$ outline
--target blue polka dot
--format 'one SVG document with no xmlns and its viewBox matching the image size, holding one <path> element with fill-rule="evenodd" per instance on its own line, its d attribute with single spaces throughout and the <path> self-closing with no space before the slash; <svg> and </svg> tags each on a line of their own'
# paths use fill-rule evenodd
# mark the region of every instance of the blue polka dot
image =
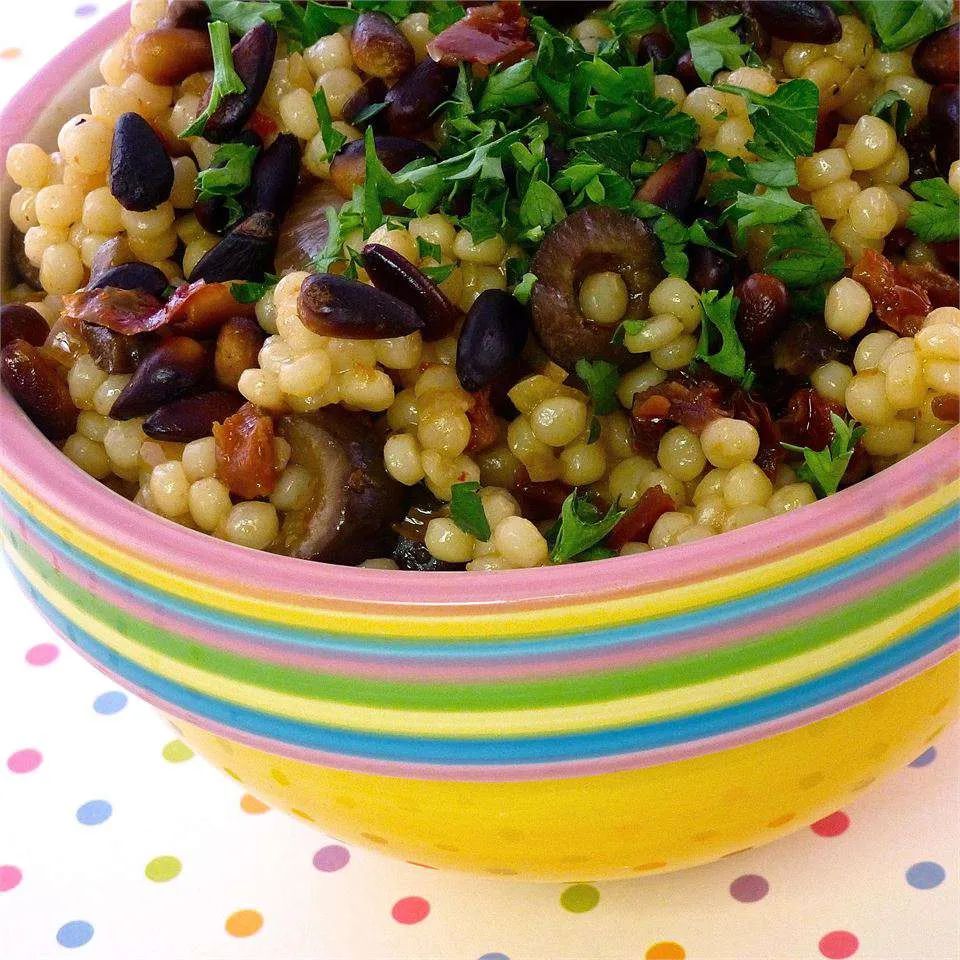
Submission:
<svg viewBox="0 0 960 960">
<path fill-rule="evenodd" d="M 57 940 L 60 945 L 67 948 L 74 948 L 83 946 L 89 942 L 93 936 L 94 930 L 93 926 L 86 921 L 74 920 L 63 925 L 57 933 Z"/>
<path fill-rule="evenodd" d="M 97 825 L 102 823 L 108 819 L 112 813 L 112 807 L 109 802 L 102 800 L 92 800 L 85 803 L 78 808 L 76 812 L 76 817 L 79 823 L 86 825 Z"/>
<path fill-rule="evenodd" d="M 111 715 L 119 712 L 127 705 L 127 696 L 123 692 L 117 691 L 109 691 L 98 696 L 93 703 L 93 709 L 98 713 L 104 715 Z"/>
<path fill-rule="evenodd" d="M 479 960 L 510 960 L 505 954 L 497 952 L 493 953 L 487 953 L 482 956 L 477 959 Z"/>
<path fill-rule="evenodd" d="M 940 864 L 930 861 L 924 861 L 913 864 L 906 872 L 906 879 L 909 885 L 917 889 L 925 890 L 937 887 L 944 881 L 946 875 L 944 869 Z"/>
<path fill-rule="evenodd" d="M 915 768 L 921 768 L 930 764 L 936 759 L 937 753 L 936 748 L 931 746 L 910 763 L 909 766 Z"/>
</svg>

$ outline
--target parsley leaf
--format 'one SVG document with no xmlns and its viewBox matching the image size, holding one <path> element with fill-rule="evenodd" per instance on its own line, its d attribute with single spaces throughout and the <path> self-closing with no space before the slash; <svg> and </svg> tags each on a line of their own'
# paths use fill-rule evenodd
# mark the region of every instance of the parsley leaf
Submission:
<svg viewBox="0 0 960 960">
<path fill-rule="evenodd" d="M 536 275 L 530 272 L 526 272 L 514 287 L 512 292 L 514 297 L 522 304 L 527 304 L 532 294 L 533 287 L 537 280 Z"/>
<path fill-rule="evenodd" d="M 451 488 L 450 515 L 456 525 L 463 531 L 483 541 L 488 541 L 491 535 L 491 529 L 479 495 L 480 484 L 475 481 L 454 483 Z"/>
<path fill-rule="evenodd" d="M 362 215 L 359 211 L 356 198 L 342 206 L 339 210 L 334 206 L 327 207 L 325 214 L 328 224 L 327 237 L 324 249 L 312 260 L 312 269 L 318 273 L 327 273 L 334 264 L 350 259 L 348 254 L 344 254 L 344 243 L 348 235 L 362 225 Z"/>
<path fill-rule="evenodd" d="M 635 336 L 639 334 L 646 322 L 642 320 L 627 319 L 621 322 L 615 329 L 611 338 L 611 343 L 615 345 L 623 344 L 627 336 Z"/>
<path fill-rule="evenodd" d="M 424 5 L 429 18 L 428 23 L 430 31 L 436 35 L 465 16 L 465 8 L 455 0 L 430 0 Z"/>
<path fill-rule="evenodd" d="M 453 272 L 456 268 L 456 263 L 447 263 L 434 266 L 427 266 L 421 265 L 418 270 L 436 284 L 442 284 Z"/>
<path fill-rule="evenodd" d="M 676 53 L 681 53 L 689 49 L 688 32 L 697 27 L 699 22 L 695 5 L 687 2 L 687 0 L 668 0 L 661 11 L 661 18 L 668 33 L 673 41 Z"/>
<path fill-rule="evenodd" d="M 814 147 L 819 106 L 819 90 L 811 80 L 793 79 L 779 86 L 773 95 L 760 94 L 745 88 L 722 84 L 716 86 L 719 91 L 741 95 L 747 102 L 748 115 L 754 128 L 754 137 L 747 145 L 760 159 L 769 161 L 794 160 L 798 156 L 810 156 Z"/>
<path fill-rule="evenodd" d="M 704 317 L 701 323 L 700 337 L 695 357 L 703 361 L 713 370 L 735 380 L 742 381 L 747 375 L 745 350 L 736 329 L 735 320 L 739 305 L 739 301 L 730 290 L 722 299 L 716 290 L 702 292 L 700 296 Z"/>
<path fill-rule="evenodd" d="M 321 137 L 326 151 L 326 157 L 331 160 L 347 140 L 346 136 L 335 129 L 326 98 L 325 92 L 321 86 L 316 91 L 312 97 L 319 125 Z"/>
<path fill-rule="evenodd" d="M 912 116 L 912 110 L 908 102 L 897 91 L 886 91 L 880 95 L 871 107 L 870 114 L 882 118 L 894 128 L 899 139 L 904 136 L 908 124 Z"/>
<path fill-rule="evenodd" d="M 225 21 L 233 33 L 241 35 L 264 22 L 278 24 L 283 16 L 281 5 L 275 2 L 253 2 L 253 0 L 205 0 L 212 20 Z"/>
<path fill-rule="evenodd" d="M 262 283 L 250 282 L 233 283 L 230 287 L 230 292 L 237 302 L 245 304 L 259 302 L 278 282 L 280 277 L 267 273 Z"/>
<path fill-rule="evenodd" d="M 852 420 L 849 424 L 835 413 L 830 413 L 834 429 L 833 437 L 827 447 L 821 451 L 786 443 L 780 443 L 784 448 L 802 454 L 804 463 L 797 472 L 798 479 L 812 484 L 819 492 L 821 496 L 827 496 L 836 492 L 852 457 L 856 444 L 865 431 Z"/>
<path fill-rule="evenodd" d="M 819 215 L 812 207 L 804 207 L 795 219 L 782 224 L 775 230 L 765 260 L 765 271 L 781 279 L 790 288 L 807 288 L 835 279 L 843 273 L 845 261 L 843 250 L 830 238 Z"/>
<path fill-rule="evenodd" d="M 426 259 L 432 259 L 438 262 L 442 262 L 443 256 L 442 249 L 440 244 L 430 242 L 422 236 L 418 236 L 416 239 L 418 254 L 421 260 Z"/>
<path fill-rule="evenodd" d="M 957 239 L 960 234 L 960 200 L 943 178 L 937 178 L 914 182 L 909 188 L 920 199 L 911 206 L 906 225 L 911 230 L 924 242 L 945 242 Z"/>
<path fill-rule="evenodd" d="M 615 34 L 619 35 L 630 34 L 645 34 L 658 24 L 657 14 L 653 11 L 648 3 L 631 0 L 618 0 L 606 10 L 601 12 L 600 16 L 607 22 Z"/>
<path fill-rule="evenodd" d="M 230 38 L 229 26 L 224 21 L 212 21 L 208 26 L 213 57 L 214 69 L 208 105 L 180 135 L 184 139 L 189 137 L 202 135 L 207 121 L 214 114 L 223 98 L 230 94 L 244 93 L 245 87 L 234 68 Z"/>
<path fill-rule="evenodd" d="M 534 60 L 526 59 L 491 74 L 479 99 L 477 109 L 482 112 L 488 112 L 504 108 L 510 108 L 533 103 L 540 97 L 536 82 L 531 79 L 534 69 Z"/>
<path fill-rule="evenodd" d="M 211 166 L 199 172 L 196 179 L 197 201 L 203 201 L 218 197 L 223 199 L 229 215 L 227 226 L 231 226 L 242 217 L 243 211 L 238 199 L 249 187 L 253 165 L 259 150 L 257 146 L 237 142 L 224 144 L 217 148 L 211 160 Z"/>
<path fill-rule="evenodd" d="M 862 18 L 871 28 L 881 43 L 881 49 L 885 51 L 899 50 L 911 45 L 946 25 L 949 21 L 952 10 L 951 0 L 854 0 L 854 5 Z"/>
<path fill-rule="evenodd" d="M 687 39 L 695 68 L 702 81 L 706 84 L 710 83 L 715 73 L 723 68 L 733 70 L 744 65 L 743 55 L 751 50 L 748 44 L 742 43 L 732 28 L 741 20 L 740 14 L 716 19 L 687 31 Z"/>
<path fill-rule="evenodd" d="M 727 220 L 735 219 L 737 236 L 742 240 L 745 230 L 750 227 L 767 224 L 779 224 L 794 219 L 806 206 L 793 199 L 786 190 L 779 188 L 769 188 L 765 193 L 757 194 L 738 192 L 734 203 L 723 212 L 722 219 Z"/>
<path fill-rule="evenodd" d="M 578 359 L 575 368 L 577 374 L 587 387 L 596 414 L 602 415 L 610 413 L 618 407 L 616 392 L 619 381 L 619 374 L 615 365 L 603 360 Z"/>
<path fill-rule="evenodd" d="M 550 554 L 551 563 L 558 564 L 568 562 L 575 559 L 596 559 L 596 556 L 584 557 L 583 555 L 602 541 L 627 511 L 612 505 L 602 518 L 597 508 L 585 497 L 581 497 L 575 489 L 564 501 L 559 519 L 552 532 L 553 541 Z"/>
</svg>

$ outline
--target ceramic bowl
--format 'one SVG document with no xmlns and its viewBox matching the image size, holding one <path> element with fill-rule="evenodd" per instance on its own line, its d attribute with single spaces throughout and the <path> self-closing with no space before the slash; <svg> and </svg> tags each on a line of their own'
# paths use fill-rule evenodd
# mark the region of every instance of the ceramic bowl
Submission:
<svg viewBox="0 0 960 960">
<path fill-rule="evenodd" d="M 343 839 L 418 863 L 495 875 L 550 879 L 632 876 L 709 861 L 770 840 L 815 820 L 923 750 L 955 713 L 958 687 L 957 530 L 960 454 L 957 429 L 883 473 L 800 511 L 690 545 L 597 563 L 494 574 L 424 574 L 335 567 L 248 551 L 152 516 L 82 473 L 39 434 L 6 394 L 1 398 L 0 501 L 6 548 L 14 575 L 54 628 L 90 662 L 167 715 L 189 744 L 264 800 Z M 36 139 L 50 148 L 61 121 L 82 108 L 98 55 L 124 28 L 124 10 L 94 28 L 44 68 L 0 118 L 4 143 Z"/>
</svg>

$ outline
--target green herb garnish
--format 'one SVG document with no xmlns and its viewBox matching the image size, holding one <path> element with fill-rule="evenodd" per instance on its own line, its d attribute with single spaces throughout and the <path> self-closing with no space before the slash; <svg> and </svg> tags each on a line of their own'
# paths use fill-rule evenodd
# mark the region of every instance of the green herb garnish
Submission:
<svg viewBox="0 0 960 960">
<path fill-rule="evenodd" d="M 514 297 L 522 304 L 527 304 L 532 294 L 533 287 L 537 280 L 536 275 L 530 272 L 526 272 L 514 287 L 512 292 Z"/>
<path fill-rule="evenodd" d="M 548 535 L 548 542 L 552 542 L 550 557 L 552 563 L 559 564 L 578 559 L 596 559 L 600 556 L 584 555 L 600 543 L 610 532 L 627 511 L 612 505 L 603 517 L 594 504 L 575 490 L 564 501 L 558 521 Z M 601 556 L 610 556 L 608 552 Z"/>
<path fill-rule="evenodd" d="M 475 481 L 454 483 L 451 488 L 450 515 L 456 525 L 463 531 L 483 541 L 488 541 L 491 534 L 489 522 L 485 514 L 482 502 L 478 492 L 481 485 Z"/>
<path fill-rule="evenodd" d="M 852 457 L 857 442 L 864 433 L 864 428 L 856 425 L 856 421 L 846 422 L 835 413 L 830 413 L 834 434 L 828 446 L 821 451 L 786 443 L 780 443 L 785 449 L 802 454 L 804 463 L 797 472 L 798 479 L 812 484 L 819 492 L 821 496 L 827 496 L 836 492 Z"/>
<path fill-rule="evenodd" d="M 687 31 L 687 40 L 695 68 L 702 81 L 706 84 L 710 83 L 715 73 L 724 68 L 731 70 L 744 66 L 743 55 L 749 52 L 750 46 L 742 42 L 732 28 L 741 20 L 740 14 L 717 19 Z"/>
<path fill-rule="evenodd" d="M 238 199 L 249 187 L 253 166 L 259 150 L 257 146 L 240 143 L 227 143 L 218 147 L 212 157 L 211 166 L 199 172 L 196 179 L 197 201 L 203 201 L 218 198 L 223 199 L 228 215 L 227 227 L 231 226 L 243 216 L 243 210 Z"/>
<path fill-rule="evenodd" d="M 714 371 L 741 382 L 747 375 L 745 350 L 737 332 L 735 322 L 740 302 L 731 291 L 721 298 L 716 290 L 702 292 L 700 299 L 704 317 L 701 323 L 700 337 L 695 357 L 704 362 Z"/>
<path fill-rule="evenodd" d="M 603 360 L 580 359 L 576 362 L 575 369 L 577 374 L 587 387 L 593 405 L 594 413 L 601 415 L 608 414 L 617 408 L 616 390 L 619 383 L 619 374 L 615 365 Z"/>
<path fill-rule="evenodd" d="M 326 156 L 328 160 L 333 158 L 347 140 L 346 136 L 334 128 L 332 119 L 327 102 L 325 92 L 322 88 L 318 88 L 312 97 L 319 125 L 321 138 L 326 151 Z"/>
<path fill-rule="evenodd" d="M 912 116 L 912 109 L 903 96 L 895 91 L 886 91 L 879 96 L 870 109 L 871 115 L 882 118 L 895 129 L 898 138 L 902 138 L 906 131 L 907 126 Z"/>
<path fill-rule="evenodd" d="M 943 178 L 937 178 L 915 182 L 909 186 L 911 191 L 921 199 L 911 205 L 906 226 L 925 242 L 946 242 L 957 239 L 960 234 L 960 199 Z"/>
<path fill-rule="evenodd" d="M 280 281 L 278 276 L 271 274 L 266 274 L 263 282 L 242 282 L 230 284 L 230 292 L 236 301 L 245 304 L 258 302 Z"/>
<path fill-rule="evenodd" d="M 214 70 L 208 105 L 180 135 L 183 138 L 202 135 L 207 122 L 217 109 L 225 95 L 244 93 L 245 86 L 234 69 L 228 24 L 222 21 L 214 21 L 208 24 L 208 28 L 213 56 Z"/>
<path fill-rule="evenodd" d="M 913 44 L 949 23 L 952 10 L 951 0 L 854 0 L 854 5 L 865 22 L 870 26 L 884 51 L 900 50 Z"/>
</svg>

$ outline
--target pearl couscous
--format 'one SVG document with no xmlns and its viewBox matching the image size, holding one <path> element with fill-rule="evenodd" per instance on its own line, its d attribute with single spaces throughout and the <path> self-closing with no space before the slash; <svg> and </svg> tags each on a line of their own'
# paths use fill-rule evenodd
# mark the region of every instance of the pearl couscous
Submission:
<svg viewBox="0 0 960 960">
<path fill-rule="evenodd" d="M 775 3 L 689 4 L 683 29 L 651 3 L 371 3 L 300 23 L 225 5 L 179 0 L 133 0 L 130 29 L 103 55 L 87 111 L 66 121 L 53 144 L 16 143 L 6 155 L 16 277 L 4 277 L 2 382 L 41 431 L 79 468 L 159 516 L 239 545 L 309 559 L 381 568 L 494 571 L 634 554 L 689 543 L 799 509 L 904 457 L 960 420 L 957 23 L 924 18 L 904 37 L 828 3 L 805 3 L 797 16 L 778 17 Z"/>
</svg>

